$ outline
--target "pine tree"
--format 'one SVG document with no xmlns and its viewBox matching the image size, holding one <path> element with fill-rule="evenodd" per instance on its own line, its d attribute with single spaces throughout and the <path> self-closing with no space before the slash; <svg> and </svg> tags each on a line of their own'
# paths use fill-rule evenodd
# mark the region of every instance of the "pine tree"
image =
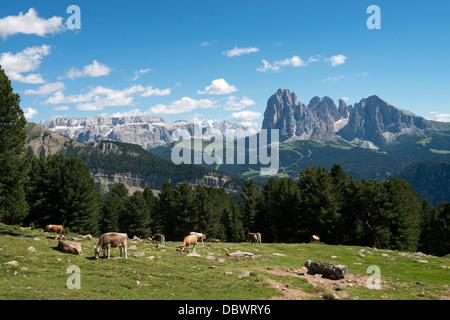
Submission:
<svg viewBox="0 0 450 320">
<path fill-rule="evenodd" d="M 143 192 L 139 191 L 135 191 L 127 200 L 126 205 L 127 225 L 125 231 L 129 236 L 131 238 L 135 236 L 140 237 L 147 237 L 151 236 L 151 230 L 150 226 L 151 222 L 150 210 L 143 195 Z"/>
<path fill-rule="evenodd" d="M 340 210 L 340 202 L 333 180 L 326 169 L 321 167 L 312 167 L 304 170 L 300 172 L 300 179 L 299 183 L 302 196 L 302 201 L 301 208 L 302 216 L 301 220 L 306 224 L 309 235 L 316 234 L 327 243 L 336 243 L 340 241 L 339 236 L 342 228 Z"/>
<path fill-rule="evenodd" d="M 9 224 L 21 224 L 24 220 L 28 213 L 28 206 L 25 197 L 25 193 L 24 186 L 26 182 L 27 175 L 26 164 L 21 156 L 24 150 L 26 136 L 25 129 L 26 121 L 23 111 L 20 107 L 20 97 L 17 93 L 13 93 L 13 89 L 10 81 L 0 65 L 0 221 Z"/>
<path fill-rule="evenodd" d="M 64 224 L 64 227 L 74 232 L 81 233 L 90 233 L 94 235 L 99 234 L 100 230 L 100 224 L 101 196 L 95 188 L 95 184 L 89 170 L 82 160 L 78 158 L 66 158 L 61 155 L 52 155 L 34 160 L 32 166 L 32 173 L 30 177 L 28 200 L 30 204 L 31 212 L 28 220 L 41 227 L 47 224 Z"/>
<path fill-rule="evenodd" d="M 246 180 L 243 189 L 240 196 L 244 202 L 243 207 L 243 225 L 245 233 L 255 232 L 257 216 L 261 214 L 261 210 L 263 210 L 264 200 L 264 196 L 263 192 L 259 188 L 255 186 L 253 180 Z"/>
<path fill-rule="evenodd" d="M 103 233 L 112 232 L 116 232 L 120 231 L 121 221 L 120 221 L 125 215 L 125 205 L 129 192 L 125 185 L 121 183 L 117 183 L 110 186 L 110 193 L 107 197 L 103 205 L 102 216 L 102 224 L 101 229 Z"/>
</svg>

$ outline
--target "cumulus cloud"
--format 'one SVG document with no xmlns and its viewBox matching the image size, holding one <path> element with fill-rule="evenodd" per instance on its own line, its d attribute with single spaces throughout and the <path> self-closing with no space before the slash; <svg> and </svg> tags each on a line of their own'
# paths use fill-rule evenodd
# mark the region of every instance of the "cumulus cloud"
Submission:
<svg viewBox="0 0 450 320">
<path fill-rule="evenodd" d="M 10 36 L 17 34 L 34 34 L 43 37 L 49 34 L 53 35 L 54 34 L 63 32 L 67 29 L 63 23 L 63 18 L 55 16 L 49 19 L 44 19 L 38 16 L 37 11 L 31 7 L 25 15 L 21 11 L 18 16 L 10 16 L 0 19 L 0 35 L 3 39 L 7 39 Z"/>
<path fill-rule="evenodd" d="M 216 100 L 204 99 L 196 100 L 198 99 L 193 99 L 189 97 L 184 97 L 181 99 L 175 101 L 169 105 L 159 104 L 154 106 L 149 109 L 148 114 L 178 114 L 191 111 L 199 108 L 204 109 L 214 108 L 218 107 Z"/>
<path fill-rule="evenodd" d="M 236 112 L 231 115 L 232 119 L 238 122 L 246 122 L 253 121 L 262 117 L 262 115 L 260 112 L 246 111 L 242 111 L 240 112 Z"/>
<path fill-rule="evenodd" d="M 199 90 L 198 89 L 198 94 L 210 94 L 217 95 L 230 94 L 234 92 L 239 90 L 234 86 L 230 85 L 222 78 L 220 78 L 212 81 L 211 85 L 206 87 L 204 92 Z"/>
<path fill-rule="evenodd" d="M 253 47 L 241 48 L 235 47 L 234 49 L 228 50 L 222 53 L 228 57 L 240 56 L 244 54 L 248 54 L 252 53 L 259 52 L 259 48 Z"/>
<path fill-rule="evenodd" d="M 56 82 L 54 83 L 50 83 L 40 86 L 38 90 L 26 90 L 25 93 L 27 95 L 38 95 L 45 96 L 57 91 L 63 90 L 66 88 L 65 87 L 64 83 L 60 82 Z"/>
<path fill-rule="evenodd" d="M 341 55 L 336 55 L 329 58 L 326 58 L 325 61 L 331 63 L 332 67 L 337 66 L 345 63 L 348 58 L 346 56 L 339 54 Z"/>
<path fill-rule="evenodd" d="M 38 111 L 36 109 L 28 108 L 24 108 L 23 111 L 24 111 L 24 115 L 26 119 L 32 119 L 37 113 L 38 115 Z"/>
<path fill-rule="evenodd" d="M 5 71 L 5 72 L 11 80 L 32 84 L 40 84 L 45 82 L 40 74 L 33 74 L 23 75 L 23 73 L 27 73 L 38 69 L 44 57 L 50 54 L 50 46 L 46 45 L 43 45 L 39 47 L 29 47 L 18 53 L 4 52 L 0 57 L 0 64 Z"/>
<path fill-rule="evenodd" d="M 122 90 L 117 90 L 100 86 L 94 88 L 90 88 L 90 90 L 82 94 L 65 96 L 61 90 L 54 93 L 43 103 L 46 104 L 76 104 L 76 108 L 79 110 L 91 111 L 98 110 L 102 110 L 106 107 L 125 106 L 131 106 L 135 104 L 134 100 L 136 95 L 143 97 L 148 97 L 154 95 L 165 95 L 170 94 L 170 89 L 159 89 L 150 87 L 144 87 L 140 85 L 136 85 Z"/>
<path fill-rule="evenodd" d="M 225 111 L 226 110 L 241 110 L 245 108 L 246 107 L 251 106 L 256 104 L 257 103 L 245 96 L 240 99 L 238 97 L 234 96 L 230 96 L 224 106 Z"/>
<path fill-rule="evenodd" d="M 108 76 L 111 71 L 109 67 L 104 64 L 100 63 L 96 60 L 94 60 L 92 64 L 84 66 L 83 70 L 79 70 L 74 67 L 73 67 L 66 73 L 65 77 L 66 77 L 73 80 L 76 78 L 89 77 L 93 77 Z"/>
<path fill-rule="evenodd" d="M 276 72 L 280 71 L 282 67 L 288 66 L 297 67 L 305 67 L 314 62 L 320 61 L 319 60 L 319 56 L 312 56 L 306 61 L 302 60 L 299 56 L 294 56 L 291 58 L 287 58 L 282 60 L 278 60 L 272 63 L 270 63 L 266 60 L 262 60 L 263 64 L 263 66 L 257 68 L 257 71 L 262 72 L 271 71 Z"/>
</svg>

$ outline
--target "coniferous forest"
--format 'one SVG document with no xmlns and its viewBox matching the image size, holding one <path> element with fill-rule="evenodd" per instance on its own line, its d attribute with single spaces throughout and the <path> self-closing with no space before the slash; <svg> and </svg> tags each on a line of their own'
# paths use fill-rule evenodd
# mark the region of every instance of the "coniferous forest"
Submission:
<svg viewBox="0 0 450 320">
<path fill-rule="evenodd" d="M 147 237 L 159 232 L 165 233 L 167 241 L 179 241 L 192 230 L 207 234 L 207 239 L 217 238 L 229 242 L 242 242 L 248 232 L 261 232 L 263 242 L 309 242 L 311 235 L 316 234 L 327 244 L 357 245 L 408 251 L 421 251 L 425 253 L 441 256 L 450 253 L 450 203 L 440 203 L 436 208 L 424 201 L 408 182 L 398 178 L 381 182 L 373 180 L 361 181 L 346 175 L 340 165 L 334 165 L 331 171 L 321 167 L 312 167 L 299 172 L 299 181 L 289 178 L 271 179 L 261 187 L 250 180 L 246 181 L 236 202 L 223 188 L 199 186 L 193 187 L 186 182 L 173 186 L 167 182 L 157 197 L 150 188 L 130 194 L 124 184 L 111 185 L 108 193 L 103 195 L 98 190 L 86 164 L 80 158 L 55 155 L 39 158 L 25 150 L 25 128 L 26 122 L 18 94 L 14 93 L 9 79 L 0 67 L 0 223 L 39 227 L 49 224 L 62 224 L 72 232 L 96 235 L 106 232 L 126 232 L 130 236 Z"/>
</svg>

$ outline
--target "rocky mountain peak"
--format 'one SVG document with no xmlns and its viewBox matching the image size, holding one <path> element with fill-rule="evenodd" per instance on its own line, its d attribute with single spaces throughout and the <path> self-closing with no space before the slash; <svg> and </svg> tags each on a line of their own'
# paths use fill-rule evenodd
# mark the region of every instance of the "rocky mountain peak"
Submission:
<svg viewBox="0 0 450 320">
<path fill-rule="evenodd" d="M 432 127 L 430 122 L 408 111 L 390 104 L 376 95 L 369 96 L 353 106 L 349 106 L 340 98 L 338 107 L 331 98 L 326 96 L 322 98 L 317 96 L 312 98 L 307 106 L 297 101 L 296 94 L 286 89 L 279 89 L 276 94 L 269 98 L 264 118 L 262 129 L 280 129 L 280 142 L 288 142 L 298 140 L 314 139 L 316 140 L 335 139 L 339 136 L 356 145 L 379 145 L 395 141 L 399 135 L 419 133 Z"/>
</svg>

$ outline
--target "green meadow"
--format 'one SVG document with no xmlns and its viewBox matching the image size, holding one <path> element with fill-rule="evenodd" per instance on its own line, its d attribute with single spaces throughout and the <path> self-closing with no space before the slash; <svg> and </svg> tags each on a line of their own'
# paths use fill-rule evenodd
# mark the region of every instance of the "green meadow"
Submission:
<svg viewBox="0 0 450 320">
<path fill-rule="evenodd" d="M 37 238 L 22 238 L 10 236 L 0 236 L 0 300 L 7 300 L 170 300 L 251 300 L 292 299 L 389 300 L 450 300 L 450 258 L 425 255 L 419 253 L 403 252 L 354 246 L 334 246 L 321 243 L 264 243 L 256 246 L 245 243 L 215 243 L 206 241 L 198 244 L 195 251 L 201 257 L 191 256 L 178 250 L 182 241 L 168 241 L 164 247 L 153 241 L 128 241 L 128 259 L 119 259 L 119 248 L 111 249 L 111 259 L 94 259 L 94 247 L 99 239 L 82 240 L 83 255 L 79 256 L 62 253 L 57 250 L 57 241 L 46 237 L 50 235 L 38 230 L 23 230 L 19 228 L 0 224 L 0 229 L 31 235 Z M 347 265 L 348 273 L 344 279 L 333 280 L 307 274 L 303 265 L 308 260 Z M 368 271 L 369 266 L 378 266 L 380 285 L 379 289 L 373 288 L 375 273 Z M 239 259 L 232 258 L 228 255 L 239 251 L 253 254 Z M 75 279 L 71 266 L 79 267 L 79 278 Z M 4 264 L 16 260 L 17 265 Z M 69 234 L 68 240 L 79 235 Z M 79 288 L 70 288 L 77 284 Z"/>
</svg>

